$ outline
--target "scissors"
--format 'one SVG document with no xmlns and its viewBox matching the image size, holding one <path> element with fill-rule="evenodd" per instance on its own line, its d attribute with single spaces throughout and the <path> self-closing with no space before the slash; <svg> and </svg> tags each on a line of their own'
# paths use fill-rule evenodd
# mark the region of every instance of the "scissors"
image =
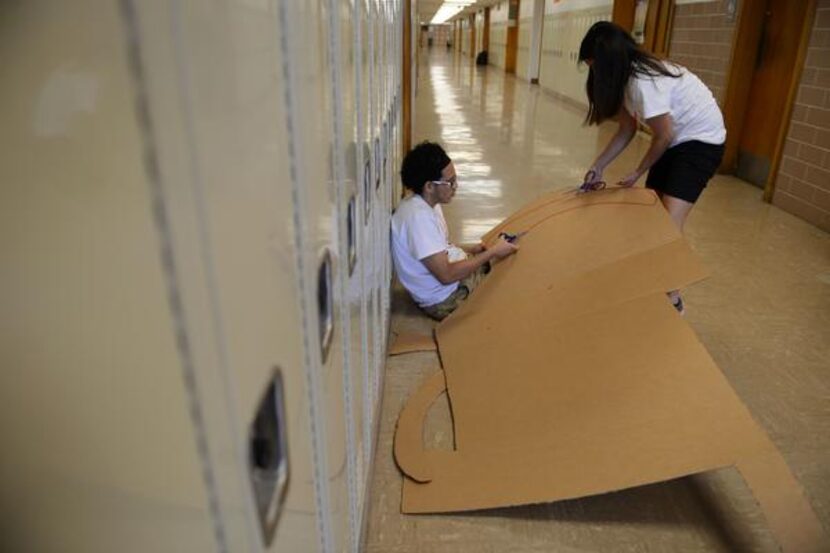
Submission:
<svg viewBox="0 0 830 553">
<path fill-rule="evenodd" d="M 577 194 L 580 194 L 588 192 L 601 190 L 606 187 L 606 182 L 601 180 L 593 181 L 593 178 L 596 177 L 596 172 L 592 170 L 586 174 L 585 182 L 577 188 Z"/>
<path fill-rule="evenodd" d="M 523 232 L 512 234 L 505 232 L 500 232 L 498 236 L 499 238 L 503 238 L 506 241 L 510 243 L 515 243 L 516 241 L 527 233 L 527 231 L 523 231 Z"/>
</svg>

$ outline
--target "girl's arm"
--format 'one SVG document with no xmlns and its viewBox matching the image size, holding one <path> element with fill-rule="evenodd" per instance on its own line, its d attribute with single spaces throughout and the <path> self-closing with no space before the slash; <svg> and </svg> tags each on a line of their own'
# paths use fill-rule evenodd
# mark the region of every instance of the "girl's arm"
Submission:
<svg viewBox="0 0 830 553">
<path fill-rule="evenodd" d="M 628 175 L 618 183 L 620 186 L 630 187 L 658 160 L 670 145 L 674 137 L 673 121 L 671 115 L 667 113 L 645 120 L 652 131 L 652 139 L 650 147 L 641 161 L 636 170 Z"/>
<path fill-rule="evenodd" d="M 634 136 L 637 128 L 636 119 L 623 107 L 621 107 L 618 117 L 619 126 L 617 131 L 604 150 L 594 162 L 586 175 L 586 182 L 590 180 L 592 182 L 600 180 L 603 171 L 625 148 L 630 142 Z M 589 179 L 589 175 L 593 172 L 593 178 Z"/>
</svg>

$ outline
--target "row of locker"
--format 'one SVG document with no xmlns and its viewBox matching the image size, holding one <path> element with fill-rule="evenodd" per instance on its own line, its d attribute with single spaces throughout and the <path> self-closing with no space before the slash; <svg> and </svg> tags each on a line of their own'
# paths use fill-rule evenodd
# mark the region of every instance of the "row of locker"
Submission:
<svg viewBox="0 0 830 553">
<path fill-rule="evenodd" d="M 403 13 L 393 0 L 228 0 L 209 3 L 81 0 L 69 3 L 43 1 L 6 4 L 0 11 L 0 52 L 3 77 L 0 168 L 6 201 L 0 203 L 4 269 L 0 275 L 5 324 L 0 332 L 3 450 L 0 472 L 3 527 L 0 550 L 25 552 L 184 551 L 358 552 L 364 525 L 389 322 L 391 267 L 388 243 L 389 216 L 401 190 L 395 176 L 401 154 Z"/>
<path fill-rule="evenodd" d="M 611 19 L 613 4 L 612 0 L 573 0 L 567 3 L 546 3 L 541 0 L 521 0 L 515 13 L 516 20 L 511 23 L 508 18 L 512 1 L 503 0 L 488 7 L 490 24 L 488 53 L 490 64 L 502 68 L 506 67 L 507 27 L 514 25 L 518 27 L 515 74 L 520 78 L 530 81 L 537 80 L 542 87 L 580 102 L 584 102 L 585 68 L 577 63 L 580 41 L 592 24 L 598 21 Z M 474 38 L 477 45 L 474 50 L 476 54 L 484 48 L 480 41 L 484 33 L 485 10 L 474 13 L 475 27 L 470 24 L 470 16 L 465 16 L 452 22 L 453 28 L 462 39 L 457 48 L 462 54 L 470 55 L 471 42 Z"/>
</svg>

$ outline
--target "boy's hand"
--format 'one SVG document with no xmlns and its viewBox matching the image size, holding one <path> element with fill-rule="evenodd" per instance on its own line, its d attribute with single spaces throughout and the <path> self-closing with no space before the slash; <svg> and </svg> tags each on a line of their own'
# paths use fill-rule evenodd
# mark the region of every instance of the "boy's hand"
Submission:
<svg viewBox="0 0 830 553">
<path fill-rule="evenodd" d="M 499 239 L 488 251 L 493 252 L 494 258 L 501 259 L 510 255 L 518 251 L 519 247 L 503 239 Z"/>
<path fill-rule="evenodd" d="M 480 242 L 476 244 L 469 244 L 463 248 L 470 254 L 475 255 L 485 251 L 486 247 L 483 243 Z"/>
</svg>

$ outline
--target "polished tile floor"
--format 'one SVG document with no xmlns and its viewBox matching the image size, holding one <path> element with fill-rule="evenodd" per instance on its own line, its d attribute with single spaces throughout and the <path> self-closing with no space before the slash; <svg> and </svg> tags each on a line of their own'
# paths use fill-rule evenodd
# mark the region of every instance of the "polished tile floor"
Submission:
<svg viewBox="0 0 830 553">
<path fill-rule="evenodd" d="M 825 527 L 830 531 L 830 235 L 762 201 L 760 190 L 730 176 L 715 177 L 687 222 L 686 237 L 711 270 L 711 278 L 685 291 L 687 318 L 744 402 L 782 451 Z M 425 376 L 440 368 L 436 354 L 419 353 L 389 358 L 385 379 L 379 439 L 372 478 L 366 551 L 373 553 L 458 552 L 691 552 L 776 551 L 776 547 L 746 485 L 734 469 L 584 499 L 467 514 L 411 517 L 400 513 L 401 477 L 392 459 L 392 439 L 397 415 L 405 400 Z M 524 203 L 551 189 L 576 186 L 585 170 L 614 129 L 582 127 L 583 110 L 492 68 L 477 68 L 453 55 L 437 49 L 423 52 L 413 130 L 416 138 L 442 141 L 455 163 L 460 179 L 458 193 L 446 212 L 452 238 L 457 242 L 470 242 Z M 434 324 L 420 314 L 403 290 L 394 289 L 392 331 L 428 331 Z M 452 428 L 447 402 L 438 401 L 428 417 L 425 439 L 430 447 L 452 448 Z M 605 175 L 610 183 L 634 166 L 647 147 L 647 140 L 639 136 Z"/>
</svg>

